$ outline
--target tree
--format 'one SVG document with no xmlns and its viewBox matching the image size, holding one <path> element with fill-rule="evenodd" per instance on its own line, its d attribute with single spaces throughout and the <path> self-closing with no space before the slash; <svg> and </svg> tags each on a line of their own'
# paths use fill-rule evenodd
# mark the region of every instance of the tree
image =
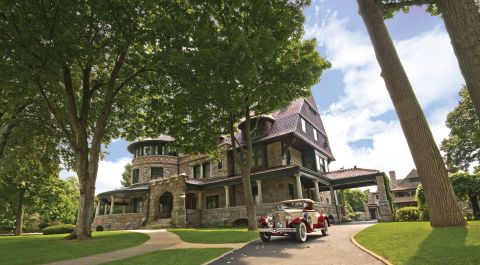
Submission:
<svg viewBox="0 0 480 265">
<path fill-rule="evenodd" d="M 358 0 L 359 12 L 366 26 L 373 45 L 376 57 L 381 69 L 381 73 L 399 119 L 411 153 L 425 191 L 426 199 L 430 216 L 430 224 L 435 227 L 454 226 L 462 226 L 466 224 L 459 206 L 456 202 L 452 186 L 450 182 L 441 156 L 422 110 L 417 100 L 407 76 L 383 20 L 385 14 L 383 3 L 379 0 Z"/>
<path fill-rule="evenodd" d="M 131 174 L 132 168 L 131 163 L 127 163 L 124 167 L 124 172 L 122 174 L 121 185 L 124 187 L 129 187 L 131 182 Z"/>
<path fill-rule="evenodd" d="M 129 0 L 121 1 L 52 1 L 28 1 L 3 3 L 0 18 L 0 25 L 2 58 L 7 58 L 12 64 L 25 66 L 28 71 L 20 71 L 21 78 L 28 80 L 37 94 L 41 96 L 53 122 L 63 135 L 63 145 L 69 147 L 69 159 L 64 160 L 76 171 L 80 184 L 79 207 L 76 226 L 69 238 L 91 239 L 91 224 L 93 220 L 93 209 L 95 186 L 102 144 L 108 144 L 110 139 L 118 137 L 130 119 L 141 118 L 141 108 L 144 102 L 138 101 L 139 95 L 148 95 L 157 99 L 162 98 L 161 86 L 170 84 L 168 76 L 173 60 L 176 64 L 180 64 L 175 55 L 191 51 L 189 33 L 195 20 L 195 9 L 190 7 L 188 2 L 170 1 L 166 0 L 161 2 Z"/>
<path fill-rule="evenodd" d="M 450 129 L 450 133 L 448 137 L 442 141 L 441 150 L 445 153 L 444 158 L 448 168 L 455 171 L 460 170 L 468 172 L 471 164 L 475 162 L 480 162 L 480 123 L 475 114 L 475 110 L 467 90 L 464 86 L 461 90 L 459 94 L 461 98 L 454 110 L 447 115 L 446 126 Z"/>
<path fill-rule="evenodd" d="M 45 194 L 45 189 L 49 188 L 52 184 L 52 180 L 58 176 L 59 170 L 59 160 L 56 154 L 57 143 L 53 137 L 44 134 L 30 135 L 30 137 L 17 137 L 23 135 L 19 131 L 15 138 L 10 140 L 8 152 L 0 162 L 0 174 L 2 177 L 0 184 L 0 194 L 5 200 L 9 201 L 11 206 L 16 206 L 16 212 L 15 235 L 21 235 L 22 231 L 25 208 L 39 205 L 41 193 L 48 197 L 52 195 L 49 193 Z"/>
<path fill-rule="evenodd" d="M 480 64 L 478 63 L 480 60 L 480 1 L 476 0 L 384 0 L 385 6 L 387 10 L 387 17 L 393 16 L 393 13 L 399 10 L 407 12 L 410 6 L 415 5 L 429 5 L 427 11 L 434 15 L 441 14 L 445 24 L 445 26 L 450 37 L 453 48 L 458 61 L 461 72 L 464 78 L 477 115 L 477 119 L 480 120 Z"/>
<path fill-rule="evenodd" d="M 480 193 L 480 173 L 472 174 L 467 173 L 469 172 L 457 172 L 450 177 L 455 193 L 460 200 L 465 201 L 469 201 L 471 205 L 473 213 L 474 218 L 478 220 L 480 219 L 480 209 L 478 200 Z"/>
<path fill-rule="evenodd" d="M 197 8 L 205 10 L 205 16 L 200 18 L 193 40 L 202 40 L 203 44 L 193 44 L 199 49 L 188 57 L 189 63 L 177 66 L 183 68 L 176 73 L 189 73 L 171 77 L 175 85 L 182 88 L 172 90 L 168 104 L 149 105 L 156 114 L 147 113 L 147 117 L 154 117 L 169 125 L 168 133 L 176 138 L 176 145 L 189 152 L 209 153 L 217 149 L 219 136 L 226 135 L 230 141 L 235 164 L 239 165 L 242 177 L 243 189 L 250 230 L 256 230 L 256 217 L 250 179 L 252 164 L 252 132 L 260 129 L 256 126 L 259 117 L 286 106 L 294 99 L 310 95 L 310 87 L 318 82 L 322 71 L 329 67 L 329 63 L 320 57 L 316 50 L 316 42 L 312 40 L 302 40 L 304 18 L 302 11 L 309 1 L 284 1 L 232 1 L 206 2 Z M 242 135 L 238 133 L 238 126 L 241 122 Z"/>
<path fill-rule="evenodd" d="M 364 212 L 365 208 L 365 204 L 367 203 L 368 199 L 368 193 L 359 189 L 347 189 L 343 191 L 344 193 L 345 199 L 348 204 L 352 207 L 353 211 L 358 212 Z"/>
</svg>

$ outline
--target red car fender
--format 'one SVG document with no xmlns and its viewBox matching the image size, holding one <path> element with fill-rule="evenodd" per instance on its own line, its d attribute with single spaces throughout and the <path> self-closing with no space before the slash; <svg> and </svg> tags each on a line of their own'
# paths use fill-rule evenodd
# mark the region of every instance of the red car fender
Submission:
<svg viewBox="0 0 480 265">
<path fill-rule="evenodd" d="M 258 223 L 263 225 L 267 225 L 267 222 L 265 217 L 260 217 L 258 221 Z"/>
<path fill-rule="evenodd" d="M 319 218 L 318 219 L 318 226 L 322 228 L 323 228 L 323 224 L 324 220 L 326 220 L 329 227 L 330 225 L 330 223 L 327 215 L 325 214 L 320 214 Z"/>
<path fill-rule="evenodd" d="M 310 227 L 310 225 L 304 217 L 297 217 L 293 219 L 292 219 L 290 223 L 289 222 L 288 227 L 292 228 L 294 227 L 301 222 L 305 223 L 307 230 L 308 234 L 309 233 L 313 231 L 312 227 Z"/>
</svg>

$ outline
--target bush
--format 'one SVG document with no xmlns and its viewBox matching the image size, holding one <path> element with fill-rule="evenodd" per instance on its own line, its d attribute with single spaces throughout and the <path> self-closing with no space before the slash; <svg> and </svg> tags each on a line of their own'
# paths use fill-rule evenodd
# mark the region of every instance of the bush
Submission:
<svg viewBox="0 0 480 265">
<path fill-rule="evenodd" d="M 419 220 L 422 221 L 429 221 L 429 213 L 427 208 L 419 208 Z"/>
<path fill-rule="evenodd" d="M 416 207 L 405 207 L 398 209 L 395 214 L 396 220 L 399 221 L 418 221 L 420 218 L 420 212 L 418 208 Z"/>
<path fill-rule="evenodd" d="M 75 226 L 76 225 L 66 224 L 62 224 L 64 225 L 51 226 L 47 227 L 42 230 L 42 232 L 44 235 L 57 234 L 63 234 L 70 233 L 74 230 Z"/>
<path fill-rule="evenodd" d="M 43 222 L 39 224 L 39 228 L 42 230 L 45 228 L 50 226 L 49 223 L 45 222 Z"/>
</svg>

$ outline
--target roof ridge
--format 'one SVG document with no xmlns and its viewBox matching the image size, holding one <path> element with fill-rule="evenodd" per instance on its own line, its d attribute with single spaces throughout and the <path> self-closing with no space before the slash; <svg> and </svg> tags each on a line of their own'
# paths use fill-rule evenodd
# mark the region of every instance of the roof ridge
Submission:
<svg viewBox="0 0 480 265">
<path fill-rule="evenodd" d="M 356 167 L 356 166 L 352 168 L 350 168 L 340 169 L 332 171 L 326 172 L 326 174 L 330 173 L 339 172 L 351 170 L 356 170 L 354 169 L 360 170 L 373 171 L 380 172 L 379 170 L 375 169 L 371 169 Z"/>
</svg>

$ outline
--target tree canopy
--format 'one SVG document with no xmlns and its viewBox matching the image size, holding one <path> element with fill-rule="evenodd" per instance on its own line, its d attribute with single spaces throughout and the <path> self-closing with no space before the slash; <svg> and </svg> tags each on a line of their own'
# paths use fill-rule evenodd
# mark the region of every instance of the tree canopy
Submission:
<svg viewBox="0 0 480 265">
<path fill-rule="evenodd" d="M 474 107 L 467 90 L 464 86 L 459 93 L 460 97 L 460 100 L 454 110 L 447 114 L 446 125 L 450 130 L 448 138 L 444 139 L 441 144 L 441 150 L 445 152 L 444 157 L 445 161 L 450 169 L 456 171 L 458 170 L 469 171 L 471 164 L 480 162 L 480 123 L 476 116 Z"/>
<path fill-rule="evenodd" d="M 365 210 L 365 204 L 367 203 L 368 199 L 368 191 L 362 191 L 359 189 L 348 189 L 344 190 L 345 201 L 351 206 L 353 211 L 356 212 L 364 212 Z"/>
</svg>

